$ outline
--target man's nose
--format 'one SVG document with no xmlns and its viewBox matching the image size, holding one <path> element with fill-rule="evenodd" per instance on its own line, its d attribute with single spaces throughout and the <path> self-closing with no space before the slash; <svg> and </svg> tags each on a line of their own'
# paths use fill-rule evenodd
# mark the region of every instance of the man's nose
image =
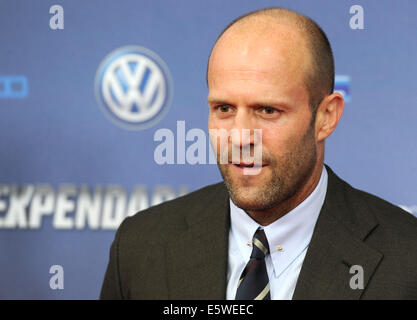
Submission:
<svg viewBox="0 0 417 320">
<path fill-rule="evenodd" d="M 236 115 L 234 119 L 234 123 L 230 133 L 230 139 L 233 146 L 238 147 L 243 147 L 247 146 L 254 145 L 258 140 L 254 131 L 254 126 L 252 117 L 249 111 L 245 110 L 239 110 Z"/>
</svg>

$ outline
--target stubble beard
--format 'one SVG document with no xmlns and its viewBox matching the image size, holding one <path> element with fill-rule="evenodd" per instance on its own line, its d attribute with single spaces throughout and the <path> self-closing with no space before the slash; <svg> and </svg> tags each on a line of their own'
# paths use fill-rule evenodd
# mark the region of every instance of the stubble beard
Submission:
<svg viewBox="0 0 417 320">
<path fill-rule="evenodd" d="M 251 176 L 242 176 L 236 177 L 230 173 L 231 165 L 225 164 L 218 164 L 219 169 L 231 198 L 235 205 L 246 211 L 264 211 L 280 205 L 293 196 L 299 191 L 313 173 L 317 159 L 317 150 L 314 137 L 314 126 L 309 126 L 308 130 L 303 136 L 300 141 L 288 141 L 287 148 L 289 151 L 282 155 L 279 160 L 266 153 L 263 159 L 268 161 L 268 168 L 263 168 L 270 172 L 262 173 L 263 177 Z"/>
</svg>

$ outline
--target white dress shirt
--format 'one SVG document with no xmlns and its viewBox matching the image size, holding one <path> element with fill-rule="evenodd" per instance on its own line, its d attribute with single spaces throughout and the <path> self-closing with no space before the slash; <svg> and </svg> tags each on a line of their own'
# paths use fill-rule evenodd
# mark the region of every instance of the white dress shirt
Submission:
<svg viewBox="0 0 417 320">
<path fill-rule="evenodd" d="M 230 200 L 231 227 L 229 234 L 227 287 L 226 298 L 230 300 L 235 299 L 238 282 L 242 272 L 250 258 L 252 250 L 251 244 L 254 233 L 260 227 L 264 229 L 270 249 L 270 253 L 265 259 L 270 285 L 270 291 L 271 299 L 278 300 L 278 299 L 287 300 L 292 299 L 296 284 L 313 231 L 324 201 L 327 189 L 327 171 L 323 165 L 321 177 L 318 184 L 312 193 L 294 209 L 268 226 L 263 227 L 256 222 L 243 210 L 238 207 Z"/>
</svg>

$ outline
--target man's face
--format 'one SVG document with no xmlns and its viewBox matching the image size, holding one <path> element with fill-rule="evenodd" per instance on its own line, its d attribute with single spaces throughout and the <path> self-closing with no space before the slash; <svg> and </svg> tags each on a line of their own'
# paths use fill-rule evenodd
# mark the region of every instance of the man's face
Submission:
<svg viewBox="0 0 417 320">
<path fill-rule="evenodd" d="M 279 26 L 273 37 L 267 32 L 253 32 L 253 28 L 247 28 L 241 31 L 226 32 L 217 43 L 211 55 L 208 74 L 209 98 L 209 129 L 250 129 L 252 134 L 254 129 L 262 129 L 262 167 L 259 173 L 255 175 L 244 174 L 243 167 L 230 162 L 225 164 L 219 163 L 219 152 L 217 152 L 219 168 L 234 203 L 239 207 L 248 211 L 258 211 L 273 208 L 294 195 L 303 185 L 312 172 L 317 160 L 317 154 L 314 127 L 311 123 L 312 114 L 309 105 L 309 97 L 304 80 L 310 59 L 304 39 L 289 27 Z M 249 144 L 237 139 L 229 139 L 229 156 L 233 148 L 249 148 L 253 151 L 260 142 L 253 135 Z"/>
</svg>

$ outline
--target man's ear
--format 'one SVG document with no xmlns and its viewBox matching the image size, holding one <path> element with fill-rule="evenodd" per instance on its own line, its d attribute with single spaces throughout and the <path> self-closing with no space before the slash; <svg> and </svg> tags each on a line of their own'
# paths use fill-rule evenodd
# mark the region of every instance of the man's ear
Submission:
<svg viewBox="0 0 417 320">
<path fill-rule="evenodd" d="M 317 111 L 316 118 L 315 126 L 316 130 L 316 141 L 319 142 L 325 140 L 329 136 L 330 136 L 335 129 L 343 113 L 344 109 L 344 99 L 340 93 L 335 92 L 325 97 L 320 104 Z"/>
</svg>

